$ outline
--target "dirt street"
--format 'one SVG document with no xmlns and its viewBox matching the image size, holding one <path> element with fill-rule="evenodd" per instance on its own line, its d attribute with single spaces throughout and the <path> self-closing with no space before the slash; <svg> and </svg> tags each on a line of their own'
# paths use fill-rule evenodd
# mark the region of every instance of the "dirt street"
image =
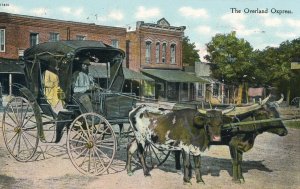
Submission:
<svg viewBox="0 0 300 189">
<path fill-rule="evenodd" d="M 144 177 L 140 167 L 136 167 L 135 171 L 133 176 L 128 176 L 124 170 L 126 158 L 125 143 L 117 153 L 115 160 L 108 173 L 97 177 L 87 176 L 80 174 L 73 166 L 66 152 L 65 145 L 61 144 L 52 146 L 43 145 L 38 149 L 46 152 L 44 154 L 38 153 L 34 161 L 25 163 L 18 162 L 10 156 L 5 146 L 3 138 L 2 130 L 0 136 L 0 188 L 8 189 L 11 188 L 18 188 L 25 189 L 29 188 L 62 189 L 70 188 L 75 189 L 88 188 L 90 189 L 95 188 L 112 189 L 117 188 L 132 189 L 136 188 L 141 189 L 163 189 L 170 188 L 174 189 L 212 188 L 228 188 L 232 189 L 239 188 L 259 189 L 264 188 L 300 188 L 300 129 L 289 129 L 289 135 L 282 137 L 267 133 L 258 136 L 254 147 L 251 151 L 244 154 L 243 169 L 245 184 L 236 184 L 231 181 L 231 163 L 229 151 L 227 146 L 213 146 L 202 155 L 202 171 L 205 184 L 197 184 L 194 176 L 192 179 L 192 184 L 183 185 L 183 175 L 175 170 L 173 161 L 168 161 L 161 167 L 153 169 L 150 177 Z"/>
</svg>

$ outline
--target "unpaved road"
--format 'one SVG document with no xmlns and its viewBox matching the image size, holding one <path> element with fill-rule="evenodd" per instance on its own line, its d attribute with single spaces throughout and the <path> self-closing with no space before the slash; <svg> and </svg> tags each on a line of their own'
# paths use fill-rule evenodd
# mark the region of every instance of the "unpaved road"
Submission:
<svg viewBox="0 0 300 189">
<path fill-rule="evenodd" d="M 300 129 L 289 129 L 289 135 L 282 137 L 267 133 L 258 136 L 255 142 L 255 146 L 251 151 L 244 154 L 243 167 L 244 176 L 246 183 L 242 184 L 236 184 L 231 181 L 231 163 L 229 151 L 227 146 L 213 146 L 202 155 L 202 168 L 203 178 L 206 184 L 197 184 L 194 177 L 192 179 L 192 184 L 183 185 L 183 176 L 174 169 L 174 161 L 167 161 L 162 168 L 154 168 L 151 172 L 151 177 L 144 177 L 141 168 L 137 167 L 133 176 L 127 176 L 125 169 L 126 152 L 123 146 L 118 152 L 108 174 L 95 177 L 82 175 L 75 169 L 69 159 L 64 145 L 48 146 L 40 146 L 46 153 L 37 157 L 35 161 L 24 163 L 18 162 L 11 157 L 5 147 L 1 130 L 0 139 L 0 188 L 8 189 L 11 188 L 18 188 L 25 189 L 29 188 L 54 189 L 79 189 L 84 188 L 121 189 L 163 189 L 226 188 L 234 189 L 243 188 L 255 189 L 268 188 L 300 188 Z"/>
</svg>

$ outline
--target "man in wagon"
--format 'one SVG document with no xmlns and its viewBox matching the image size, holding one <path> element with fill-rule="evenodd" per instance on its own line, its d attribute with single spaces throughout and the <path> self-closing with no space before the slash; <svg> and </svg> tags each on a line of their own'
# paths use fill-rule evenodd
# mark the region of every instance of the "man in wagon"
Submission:
<svg viewBox="0 0 300 189">
<path fill-rule="evenodd" d="M 88 73 L 88 66 L 90 66 L 90 62 L 89 58 L 86 58 L 81 61 L 80 62 L 79 70 L 75 71 L 73 74 L 72 81 L 74 94 L 75 100 L 76 98 L 85 110 L 85 112 L 93 112 L 93 109 L 90 96 L 89 97 L 88 91 L 89 91 L 93 90 L 95 85 L 93 79 Z"/>
</svg>

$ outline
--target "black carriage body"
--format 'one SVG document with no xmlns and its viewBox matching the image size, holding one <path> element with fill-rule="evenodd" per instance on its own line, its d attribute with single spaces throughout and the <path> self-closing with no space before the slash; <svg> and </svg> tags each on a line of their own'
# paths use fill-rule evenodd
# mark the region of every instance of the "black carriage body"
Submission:
<svg viewBox="0 0 300 189">
<path fill-rule="evenodd" d="M 93 107 L 92 106 L 94 112 L 102 115 L 112 124 L 119 124 L 128 122 L 128 114 L 134 103 L 133 97 L 132 99 L 129 94 L 125 94 L 121 92 L 124 81 L 124 76 L 122 66 L 122 62 L 124 58 L 124 52 L 121 50 L 110 46 L 98 41 L 59 41 L 57 42 L 50 42 L 39 44 L 26 50 L 24 53 L 25 73 L 26 83 L 33 99 L 35 98 L 37 103 L 41 109 L 43 114 L 54 118 L 58 129 L 59 130 L 68 125 L 79 115 L 87 112 L 77 100 L 73 96 L 74 93 L 72 87 L 72 74 L 80 68 L 80 63 L 83 59 L 88 58 L 95 64 L 102 64 L 104 63 L 110 68 L 104 71 L 109 71 L 108 89 L 98 90 L 89 93 Z M 43 73 L 48 70 L 56 74 L 59 80 L 59 86 L 63 92 L 65 107 L 68 111 L 61 111 L 55 114 L 44 94 L 43 77 Z M 43 138 L 43 123 L 40 123 L 40 137 Z M 56 137 L 56 142 L 59 142 L 60 137 Z"/>
<path fill-rule="evenodd" d="M 80 61 L 84 58 L 94 59 L 96 63 L 108 63 L 110 66 L 110 77 L 108 89 L 114 92 L 120 92 L 122 89 L 124 81 L 124 76 L 122 68 L 122 63 L 124 56 L 124 52 L 121 50 L 110 46 L 98 41 L 59 41 L 55 42 L 50 42 L 39 44 L 28 49 L 24 52 L 25 72 L 27 86 L 38 100 L 43 94 L 42 87 L 42 74 L 46 69 L 58 75 L 60 88 L 65 92 L 65 101 L 70 103 L 73 91 L 71 87 L 72 85 L 72 75 L 78 68 Z"/>
</svg>

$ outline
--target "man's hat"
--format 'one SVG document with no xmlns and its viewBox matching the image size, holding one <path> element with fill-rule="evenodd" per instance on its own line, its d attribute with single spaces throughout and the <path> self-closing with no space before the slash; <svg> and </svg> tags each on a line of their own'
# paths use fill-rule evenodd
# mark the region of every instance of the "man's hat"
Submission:
<svg viewBox="0 0 300 189">
<path fill-rule="evenodd" d="M 87 59 L 84 59 L 82 62 L 82 64 L 91 65 L 90 61 L 87 57 Z"/>
</svg>

